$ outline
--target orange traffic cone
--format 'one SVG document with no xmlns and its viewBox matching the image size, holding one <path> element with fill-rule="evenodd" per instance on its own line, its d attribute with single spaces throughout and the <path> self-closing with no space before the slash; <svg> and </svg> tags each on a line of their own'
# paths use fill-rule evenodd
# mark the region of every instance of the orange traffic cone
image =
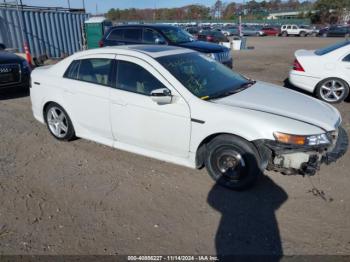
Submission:
<svg viewBox="0 0 350 262">
<path fill-rule="evenodd" d="M 27 42 L 25 42 L 24 45 L 24 52 L 25 50 L 26 59 L 28 63 L 30 66 L 31 67 L 33 67 L 31 54 L 30 53 L 29 47 Z"/>
</svg>

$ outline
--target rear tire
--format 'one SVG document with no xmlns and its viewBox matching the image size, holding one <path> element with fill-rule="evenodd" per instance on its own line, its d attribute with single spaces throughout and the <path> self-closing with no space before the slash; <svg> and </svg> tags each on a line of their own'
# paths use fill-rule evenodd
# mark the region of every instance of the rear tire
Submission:
<svg viewBox="0 0 350 262">
<path fill-rule="evenodd" d="M 300 32 L 299 36 L 301 37 L 305 37 L 306 35 L 306 33 L 302 31 L 303 32 Z"/>
<path fill-rule="evenodd" d="M 280 34 L 284 37 L 288 37 L 288 33 L 285 31 Z"/>
<path fill-rule="evenodd" d="M 349 85 L 344 80 L 337 78 L 328 78 L 323 80 L 316 86 L 315 93 L 316 97 L 328 103 L 333 103 L 333 104 L 342 102 L 344 100 L 348 97 L 349 93 Z"/>
<path fill-rule="evenodd" d="M 241 138 L 230 135 L 219 135 L 207 144 L 207 152 L 205 162 L 206 169 L 211 177 L 219 184 L 230 189 L 238 191 L 246 189 L 252 186 L 262 172 L 259 167 L 260 160 L 259 155 L 255 148 L 247 141 Z"/>
<path fill-rule="evenodd" d="M 61 106 L 56 103 L 53 102 L 46 106 L 44 113 L 44 118 L 50 133 L 57 139 L 63 141 L 68 141 L 72 140 L 75 136 L 75 131 L 72 123 L 67 113 Z"/>
</svg>

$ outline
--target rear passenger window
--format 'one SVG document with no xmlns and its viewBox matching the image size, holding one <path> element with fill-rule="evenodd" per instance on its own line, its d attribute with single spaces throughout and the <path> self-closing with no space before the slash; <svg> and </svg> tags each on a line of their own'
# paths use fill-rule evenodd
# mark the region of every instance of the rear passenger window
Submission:
<svg viewBox="0 0 350 262">
<path fill-rule="evenodd" d="M 123 36 L 124 30 L 122 29 L 116 29 L 112 31 L 109 35 L 107 39 L 110 40 L 118 41 L 119 40 L 123 40 Z"/>
<path fill-rule="evenodd" d="M 348 54 L 343 60 L 343 61 L 348 62 L 350 62 L 350 54 Z"/>
<path fill-rule="evenodd" d="M 127 29 L 126 31 L 125 29 L 124 35 L 124 39 L 125 41 L 140 42 L 142 37 L 142 30 L 140 29 Z"/>
<path fill-rule="evenodd" d="M 76 60 L 72 62 L 66 71 L 64 75 L 65 78 L 76 79 L 77 79 L 78 75 L 79 66 L 80 64 L 80 60 Z"/>
<path fill-rule="evenodd" d="M 107 86 L 111 85 L 111 77 L 112 61 L 114 61 L 110 59 L 98 58 L 93 58 L 91 59 L 83 59 L 80 64 L 78 76 L 78 80 L 94 83 Z"/>
<path fill-rule="evenodd" d="M 141 94 L 146 95 L 150 95 L 151 91 L 162 88 L 166 88 L 161 82 L 150 73 L 142 67 L 136 64 L 130 62 L 124 61 L 119 61 L 117 68 L 117 88 L 123 90 L 127 91 Z"/>
</svg>

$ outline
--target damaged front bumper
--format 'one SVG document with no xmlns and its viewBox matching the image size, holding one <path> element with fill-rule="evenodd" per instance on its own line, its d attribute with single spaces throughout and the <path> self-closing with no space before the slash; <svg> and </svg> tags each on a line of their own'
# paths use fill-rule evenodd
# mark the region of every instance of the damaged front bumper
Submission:
<svg viewBox="0 0 350 262">
<path fill-rule="evenodd" d="M 298 174 L 305 175 L 314 175 L 319 170 L 322 163 L 329 164 L 334 162 L 346 153 L 349 142 L 346 131 L 340 126 L 337 132 L 334 131 L 332 145 L 312 146 L 303 146 L 284 144 L 270 140 L 256 140 L 254 143 L 258 150 L 262 161 L 262 169 L 273 170 L 288 175 Z"/>
</svg>

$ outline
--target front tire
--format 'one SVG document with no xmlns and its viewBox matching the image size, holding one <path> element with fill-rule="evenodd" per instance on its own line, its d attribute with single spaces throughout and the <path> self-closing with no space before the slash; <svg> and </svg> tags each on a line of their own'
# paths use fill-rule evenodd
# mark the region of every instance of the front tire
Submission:
<svg viewBox="0 0 350 262">
<path fill-rule="evenodd" d="M 56 103 L 50 103 L 45 109 L 45 121 L 50 132 L 55 138 L 59 140 L 66 141 L 72 140 L 75 136 L 75 131 L 72 123 L 67 113 L 61 106 Z"/>
<path fill-rule="evenodd" d="M 280 34 L 284 37 L 288 37 L 288 33 L 285 31 Z"/>
<path fill-rule="evenodd" d="M 219 184 L 230 189 L 238 191 L 246 189 L 252 186 L 256 181 L 259 175 L 262 173 L 259 166 L 260 158 L 253 145 L 241 138 L 230 135 L 219 135 L 207 144 L 207 153 L 205 162 L 206 168 L 210 176 Z"/>
<path fill-rule="evenodd" d="M 329 78 L 320 82 L 317 86 L 315 91 L 315 95 L 320 99 L 326 102 L 331 103 L 339 103 L 346 99 L 349 94 L 349 86 L 344 80 L 336 78 Z"/>
</svg>

